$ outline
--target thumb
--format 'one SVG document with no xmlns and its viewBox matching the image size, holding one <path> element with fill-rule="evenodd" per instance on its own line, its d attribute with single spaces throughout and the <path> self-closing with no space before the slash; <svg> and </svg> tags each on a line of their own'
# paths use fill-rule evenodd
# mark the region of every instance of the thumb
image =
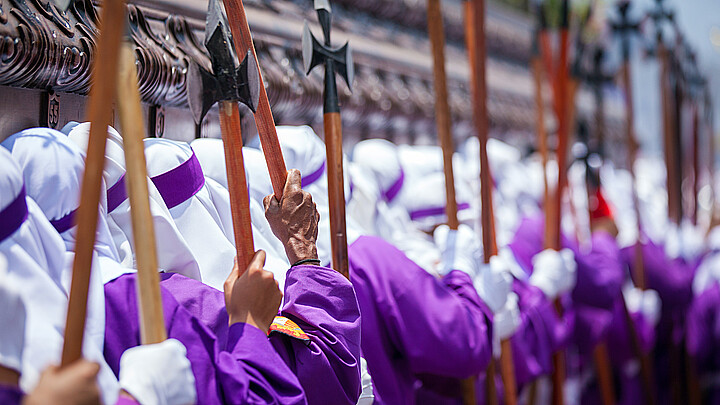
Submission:
<svg viewBox="0 0 720 405">
<path fill-rule="evenodd" d="M 263 203 L 266 215 L 269 213 L 274 214 L 278 212 L 280 207 L 279 201 L 278 200 L 273 193 L 272 195 L 268 195 L 263 199 Z"/>
<path fill-rule="evenodd" d="M 261 250 L 258 250 L 253 257 L 249 265 L 248 266 L 248 270 L 263 270 L 266 259 L 266 255 L 265 251 Z"/>
<path fill-rule="evenodd" d="M 86 359 L 82 359 L 75 362 L 68 367 L 68 371 L 71 372 L 76 373 L 76 375 L 82 378 L 88 379 L 92 379 L 96 377 L 99 372 L 100 368 L 99 364 L 95 362 L 84 360 Z"/>
<path fill-rule="evenodd" d="M 231 290 L 234 283 L 242 274 L 239 269 L 237 261 L 237 257 L 235 257 L 233 267 L 224 284 L 225 288 L 226 291 Z M 243 268 L 243 274 L 245 270 Z"/>
<path fill-rule="evenodd" d="M 288 195 L 289 192 L 297 191 L 301 191 L 301 185 L 302 181 L 301 172 L 296 169 L 291 169 L 288 173 L 287 180 L 284 188 L 283 195 Z"/>
</svg>

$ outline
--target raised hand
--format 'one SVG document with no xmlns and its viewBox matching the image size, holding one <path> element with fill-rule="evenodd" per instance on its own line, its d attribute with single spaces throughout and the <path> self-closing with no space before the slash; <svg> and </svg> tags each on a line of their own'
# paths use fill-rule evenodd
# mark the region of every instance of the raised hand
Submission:
<svg viewBox="0 0 720 405">
<path fill-rule="evenodd" d="M 274 234 L 283 244 L 290 263 L 296 263 L 301 260 L 312 259 L 318 259 L 316 243 L 318 231 L 319 214 L 310 194 L 301 189 L 301 173 L 296 169 L 292 169 L 288 174 L 281 201 L 277 200 L 274 195 L 264 197 L 265 215 Z"/>
<path fill-rule="evenodd" d="M 50 366 L 44 370 L 36 387 L 24 400 L 23 405 L 90 405 L 101 404 L 100 393 L 96 380 L 99 369 L 99 364 L 81 359 L 61 369 L 57 366 Z"/>
<path fill-rule="evenodd" d="M 272 273 L 263 269 L 266 256 L 265 252 L 261 250 L 256 252 L 247 269 L 240 270 L 236 261 L 232 271 L 224 284 L 225 301 L 230 325 L 240 322 L 252 325 L 264 332 L 268 331 L 272 322 L 278 311 L 283 295 Z"/>
</svg>

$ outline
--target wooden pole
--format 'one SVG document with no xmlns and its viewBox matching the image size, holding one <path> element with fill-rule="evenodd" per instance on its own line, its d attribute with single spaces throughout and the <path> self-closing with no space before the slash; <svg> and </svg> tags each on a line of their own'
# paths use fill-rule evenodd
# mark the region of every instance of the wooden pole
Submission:
<svg viewBox="0 0 720 405">
<path fill-rule="evenodd" d="M 643 236 L 639 196 L 637 195 L 636 177 L 634 166 L 639 148 L 634 129 L 634 101 L 631 78 L 630 59 L 630 48 L 629 35 L 639 30 L 639 24 L 629 21 L 628 14 L 630 1 L 623 3 L 619 3 L 618 8 L 620 19 L 613 25 L 613 29 L 620 37 L 622 58 L 623 62 L 621 66 L 621 79 L 625 94 L 626 115 L 625 130 L 626 134 L 627 164 L 631 177 L 631 188 L 633 207 L 636 218 L 637 240 L 634 248 L 633 267 L 633 278 L 637 287 L 642 290 L 646 289 L 646 278 L 642 248 Z M 649 354 L 643 352 L 636 326 L 627 307 L 624 296 L 622 296 L 623 311 L 630 336 L 631 345 L 639 361 L 644 398 L 647 404 L 652 405 L 656 403 L 654 378 L 652 367 L 652 360 Z"/>
<path fill-rule="evenodd" d="M 337 51 L 332 51 L 331 34 L 332 15 L 329 4 L 316 3 L 316 12 L 323 31 L 324 45 L 320 45 L 316 40 L 303 44 L 303 51 L 311 50 L 313 57 L 319 56 L 324 66 L 323 112 L 324 134 L 326 150 L 329 214 L 331 238 L 331 253 L 332 267 L 346 278 L 350 278 L 349 267 L 345 209 L 346 205 L 345 197 L 342 143 L 343 139 L 341 119 L 336 77 L 337 68 L 346 79 L 348 86 L 352 85 L 353 75 L 348 73 L 353 69 L 351 55 L 347 44 Z M 343 52 L 348 52 L 344 56 L 344 64 L 327 55 L 334 53 L 338 55 Z M 306 35 L 310 30 L 306 25 Z M 304 34 L 304 43 L 306 38 Z"/>
<path fill-rule="evenodd" d="M 634 248 L 634 272 L 633 276 L 639 289 L 643 290 L 647 289 L 646 276 L 642 246 L 643 240 L 640 203 L 637 191 L 634 164 L 639 146 L 635 137 L 634 128 L 634 114 L 633 97 L 629 61 L 624 62 L 622 68 L 622 78 L 625 89 L 626 103 L 626 140 L 628 152 L 628 168 L 630 172 L 633 203 L 636 219 L 636 226 L 638 234 L 638 238 Z M 627 313 L 626 318 L 631 336 L 631 343 L 640 362 L 644 396 L 647 404 L 652 405 L 656 403 L 654 378 L 652 368 L 652 360 L 649 354 L 643 352 L 638 334 L 623 298 L 624 309 Z"/>
<path fill-rule="evenodd" d="M 470 78 L 473 101 L 473 115 L 480 146 L 480 162 L 481 202 L 482 206 L 481 217 L 483 248 L 483 256 L 485 263 L 489 263 L 491 257 L 497 254 L 497 246 L 495 234 L 494 213 L 492 198 L 492 190 L 493 186 L 487 152 L 488 127 L 486 71 L 485 14 L 485 0 L 467 0 L 465 4 L 465 25 L 466 45 L 471 73 Z M 512 349 L 509 339 L 502 339 L 501 344 L 500 369 L 504 390 L 504 399 L 506 404 L 513 405 L 517 403 L 517 384 L 515 378 Z M 497 397 L 494 378 L 495 371 L 494 358 L 491 362 L 486 373 L 486 403 L 491 404 L 497 403 Z M 448 133 L 446 144 L 449 147 L 443 147 L 445 163 L 446 181 L 446 193 L 455 193 L 447 186 L 448 181 L 452 184 L 452 140 Z M 437 21 L 442 35 L 441 16 L 438 15 Z M 451 218 L 449 212 L 451 204 L 447 203 L 448 218 Z M 432 18 L 428 12 L 429 26 Z M 444 45 L 444 39 L 440 44 Z M 453 208 L 455 202 L 453 197 Z"/>
<path fill-rule="evenodd" d="M 118 108 L 123 138 L 127 176 L 127 184 L 133 233 L 137 263 L 137 274 L 136 281 L 140 322 L 141 344 L 159 343 L 167 339 L 160 289 L 154 228 L 149 201 L 147 168 L 143 142 L 144 128 L 141 101 L 138 85 L 134 46 L 126 41 L 121 48 L 117 93 Z"/>
<path fill-rule="evenodd" d="M 668 203 L 668 216 L 674 223 L 679 224 L 681 215 L 680 198 L 675 191 L 678 189 L 678 177 L 676 171 L 678 167 L 673 132 L 672 104 L 670 86 L 670 69 L 668 57 L 668 52 L 661 38 L 658 38 L 657 51 L 660 64 L 660 85 L 662 110 L 663 134 L 665 157 L 667 181 Z"/>
<path fill-rule="evenodd" d="M 700 136 L 699 127 L 700 123 L 699 118 L 699 109 L 696 99 L 691 99 L 692 113 L 692 126 L 693 130 L 692 134 L 693 160 L 693 215 L 692 219 L 694 225 L 697 225 L 698 221 L 699 202 L 698 197 L 700 186 L 700 155 L 699 146 L 700 142 L 699 138 Z"/>
<path fill-rule="evenodd" d="M 238 101 L 221 101 L 219 105 L 219 114 L 226 166 L 228 181 L 228 188 L 230 196 L 230 203 L 238 266 L 243 273 L 254 256 L 254 248 L 249 203 L 249 197 L 242 148 L 241 124 Z"/>
<path fill-rule="evenodd" d="M 446 80 L 444 48 L 445 43 L 440 0 L 428 0 L 427 9 L 428 31 L 433 59 L 433 72 L 435 99 L 435 118 L 439 140 L 441 145 L 443 156 L 443 167 L 445 178 L 446 212 L 449 229 L 458 230 L 459 222 L 457 215 L 457 207 L 452 159 L 454 149 L 451 131 L 451 116 L 449 107 Z M 461 383 L 463 403 L 468 405 L 477 403 L 477 394 L 475 388 L 476 377 L 465 378 Z M 488 383 L 487 402 L 491 405 L 497 405 L 497 396 L 494 383 L 494 370 L 493 359 L 491 358 L 486 377 Z"/>
<path fill-rule="evenodd" d="M 260 85 L 259 101 L 255 115 L 256 124 L 269 171 L 271 181 L 276 198 L 280 200 L 286 182 L 287 172 L 278 138 L 274 120 L 265 88 L 261 69 L 258 62 L 258 69 Z M 224 0 L 223 4 L 227 15 L 237 54 L 244 55 L 250 50 L 257 61 L 257 56 L 242 0 Z"/>
<path fill-rule="evenodd" d="M 600 387 L 602 402 L 605 405 L 611 405 L 615 404 L 615 393 L 611 366 L 609 360 L 609 355 L 606 343 L 604 342 L 599 342 L 593 350 L 593 358 Z"/>
<path fill-rule="evenodd" d="M 125 7 L 123 0 L 107 0 L 103 3 L 101 23 L 93 74 L 93 85 L 91 89 L 88 111 L 88 115 L 91 125 L 86 156 L 86 164 L 81 187 L 80 203 L 77 213 L 77 237 L 63 347 L 61 366 L 66 366 L 81 358 L 87 309 L 87 301 L 95 240 L 101 191 L 107 133 L 107 126 L 111 123 L 112 107 L 111 101 L 115 98 L 118 68 L 119 50 L 124 27 Z M 123 23 L 109 23 L 118 16 L 123 16 Z"/>
<path fill-rule="evenodd" d="M 555 105 L 558 122 L 558 144 L 556 156 L 558 167 L 558 180 L 552 205 L 546 212 L 552 212 L 551 216 L 546 218 L 547 235 L 551 238 L 546 241 L 547 247 L 556 250 L 561 250 L 561 212 L 563 191 L 567 176 L 566 169 L 567 156 L 569 116 L 567 115 L 569 91 L 568 81 L 569 77 L 568 70 L 569 24 L 569 5 L 567 0 L 563 0 L 561 5 L 562 9 L 562 17 L 560 33 L 560 50 L 557 65 Z M 565 352 L 560 350 L 553 353 L 553 368 L 552 379 L 553 383 L 552 396 L 552 404 L 557 405 L 564 405 L 564 387 L 566 367 Z M 555 306 L 559 315 L 563 316 L 564 312 L 560 299 L 555 299 Z"/>
<path fill-rule="evenodd" d="M 532 67 L 535 91 L 536 113 L 536 124 L 538 140 L 539 150 L 542 162 L 544 191 L 543 196 L 544 203 L 543 207 L 549 207 L 549 186 L 547 172 L 548 154 L 547 137 L 547 133 L 545 125 L 544 106 L 542 83 L 543 83 L 543 70 L 542 61 L 539 56 L 534 56 L 531 62 Z M 550 239 L 546 233 L 545 240 Z M 549 228 L 545 227 L 546 231 Z"/>
<path fill-rule="evenodd" d="M 540 24 L 534 38 L 533 48 L 533 52 L 531 60 L 531 67 L 533 74 L 533 78 L 535 94 L 536 122 L 536 126 L 538 141 L 538 147 L 541 158 L 542 175 L 544 188 L 543 193 L 543 206 L 546 210 L 550 203 L 549 192 L 549 185 L 547 173 L 548 156 L 547 133 L 545 123 L 545 106 L 543 94 L 543 61 L 540 52 L 540 35 L 542 24 Z M 535 405 L 537 398 L 538 382 L 536 378 L 530 385 L 528 399 L 528 404 Z M 548 240 L 547 231 L 548 227 L 544 227 L 545 232 L 544 236 L 544 240 Z"/>
<path fill-rule="evenodd" d="M 451 229 L 457 230 L 459 226 L 457 215 L 457 204 L 455 196 L 454 179 L 452 160 L 454 150 L 451 129 L 451 118 L 446 80 L 444 47 L 445 43 L 440 0 L 428 0 L 427 12 L 428 26 L 428 31 L 430 39 L 433 61 L 433 72 L 435 99 L 435 118 L 438 135 L 443 155 L 443 167 L 445 176 L 446 200 L 446 212 L 448 220 L 448 224 Z"/>
<path fill-rule="evenodd" d="M 347 242 L 344 187 L 342 141 L 342 129 L 341 116 L 339 112 L 329 112 L 324 114 L 324 132 L 326 147 L 326 153 L 328 165 L 328 185 L 329 209 L 331 237 L 332 265 L 334 269 L 344 276 L 349 279 L 348 247 Z M 335 80 L 334 71 L 328 73 L 333 75 L 332 80 Z"/>
</svg>

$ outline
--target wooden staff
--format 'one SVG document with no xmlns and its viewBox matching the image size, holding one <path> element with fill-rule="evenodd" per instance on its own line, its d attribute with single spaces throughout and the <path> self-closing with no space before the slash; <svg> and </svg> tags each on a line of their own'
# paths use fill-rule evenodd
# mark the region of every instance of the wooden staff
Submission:
<svg viewBox="0 0 720 405">
<path fill-rule="evenodd" d="M 154 229 L 149 199 L 146 162 L 143 143 L 144 129 L 141 100 L 138 86 L 134 46 L 126 40 L 121 49 L 119 72 L 117 86 L 117 99 L 122 131 L 127 175 L 127 183 L 134 242 L 136 247 L 137 269 L 136 283 L 140 321 L 141 344 L 159 343 L 167 339 L 160 289 Z"/>
<path fill-rule="evenodd" d="M 613 29 L 620 37 L 623 62 L 621 68 L 621 80 L 625 91 L 626 119 L 625 123 L 627 154 L 627 165 L 631 175 L 631 183 L 633 207 L 635 213 L 638 238 L 634 248 L 633 269 L 633 276 L 636 286 L 642 290 L 646 290 L 646 275 L 642 247 L 643 237 L 639 197 L 637 193 L 634 165 L 639 147 L 634 130 L 634 102 L 631 78 L 629 50 L 629 35 L 637 32 L 639 28 L 639 23 L 629 21 L 628 13 L 630 5 L 629 1 L 618 4 L 619 21 L 613 24 Z M 631 343 L 640 363 L 644 396 L 647 403 L 651 405 L 656 403 L 654 378 L 652 368 L 652 364 L 650 356 L 642 350 L 638 333 L 633 320 L 625 302 L 624 296 L 622 296 L 624 314 L 630 335 Z"/>
<path fill-rule="evenodd" d="M 90 95 L 88 114 L 91 125 L 86 156 L 86 164 L 81 187 L 80 203 L 77 213 L 78 228 L 69 299 L 61 366 L 66 366 L 81 358 L 87 309 L 87 301 L 98 217 L 98 208 L 100 201 L 100 194 L 103 190 L 102 181 L 107 133 L 107 126 L 111 124 L 112 106 L 111 101 L 115 98 L 119 53 L 124 23 L 110 23 L 114 16 L 125 16 L 124 0 L 106 0 L 103 4 L 100 32 L 93 74 L 93 84 Z"/>
<path fill-rule="evenodd" d="M 709 157 L 708 161 L 709 179 L 711 194 L 711 202 L 710 223 L 713 224 L 716 214 L 716 209 L 717 197 L 715 188 L 716 186 L 716 172 L 715 168 L 716 148 L 716 143 L 714 130 L 712 106 L 710 95 L 708 88 L 706 86 L 704 93 L 704 106 L 705 125 L 708 137 Z"/>
<path fill-rule="evenodd" d="M 438 135 L 443 155 L 443 166 L 445 178 L 446 200 L 446 213 L 450 229 L 457 230 L 459 226 L 457 215 L 457 207 L 452 159 L 454 151 L 451 129 L 451 114 L 449 105 L 446 79 L 444 46 L 445 42 L 440 0 L 428 0 L 427 12 L 428 30 L 433 60 L 433 78 L 435 97 L 435 118 Z"/>
<path fill-rule="evenodd" d="M 328 166 L 328 186 L 332 263 L 333 268 L 344 276 L 349 279 L 348 249 L 347 243 L 342 146 L 342 127 L 336 77 L 336 72 L 344 77 L 349 88 L 353 80 L 353 73 L 352 59 L 348 43 L 336 50 L 332 50 L 330 36 L 332 19 L 331 8 L 328 0 L 315 0 L 314 4 L 323 33 L 325 44 L 321 44 L 314 36 L 306 23 L 303 36 L 303 47 L 304 63 L 307 75 L 317 65 L 324 64 L 324 112 L 323 116 L 324 126 L 324 133 Z M 306 55 L 311 57 L 305 59 Z"/>
<path fill-rule="evenodd" d="M 541 163 L 543 174 L 543 183 L 544 187 L 543 198 L 543 207 L 549 207 L 549 185 L 547 173 L 548 154 L 547 137 L 547 133 L 545 123 L 545 106 L 543 94 L 543 60 L 540 51 L 540 33 L 544 24 L 540 23 L 536 28 L 533 40 L 533 46 L 531 56 L 531 65 L 535 95 L 536 121 L 536 126 L 538 141 L 538 147 L 541 158 Z M 534 405 L 537 400 L 537 379 L 530 384 L 528 403 Z M 548 236 L 546 232 L 543 239 L 547 240 Z M 544 227 L 545 231 L 547 231 L 548 227 Z M 538 12 L 542 13 L 542 9 Z"/>
<path fill-rule="evenodd" d="M 558 92 L 557 96 L 558 136 L 557 158 L 558 168 L 558 182 L 555 192 L 555 199 L 553 221 L 551 225 L 551 234 L 550 247 L 557 250 L 561 249 L 561 235 L 560 231 L 561 215 L 561 209 L 563 192 L 567 179 L 567 156 L 569 140 L 569 129 L 570 127 L 568 110 L 570 109 L 569 98 L 570 100 L 571 90 L 576 90 L 576 84 L 570 85 L 568 65 L 569 32 L 569 7 L 568 0 L 562 0 L 562 19 L 560 33 L 560 46 L 559 57 L 557 65 L 557 86 Z"/>
<path fill-rule="evenodd" d="M 238 101 L 226 100 L 219 103 L 219 113 L 228 182 L 228 189 L 230 196 L 231 213 L 236 247 L 236 252 L 238 265 L 243 272 L 250 263 L 255 253 L 252 231 L 247 183 L 242 150 L 243 145 L 241 131 L 241 124 Z"/>
<path fill-rule="evenodd" d="M 668 199 L 668 216 L 672 222 L 679 224 L 682 215 L 681 198 L 678 192 L 680 185 L 677 175 L 678 165 L 678 152 L 675 147 L 673 133 L 673 118 L 670 85 L 670 64 L 668 52 L 663 40 L 662 25 L 665 21 L 672 19 L 671 15 L 665 8 L 662 0 L 656 0 L 657 7 L 650 15 L 655 22 L 656 36 L 656 53 L 660 66 L 660 84 L 662 116 L 662 124 L 664 151 L 666 168 L 666 175 Z"/>
<path fill-rule="evenodd" d="M 558 144 L 556 156 L 558 165 L 558 180 L 556 187 L 555 194 L 550 207 L 546 207 L 546 234 L 550 237 L 546 242 L 546 247 L 559 251 L 561 247 L 561 236 L 560 232 L 562 197 L 567 175 L 566 170 L 568 135 L 568 114 L 567 116 L 569 89 L 568 82 L 569 10 L 568 0 L 562 0 L 562 17 L 560 33 L 560 48 L 555 81 L 555 108 L 558 121 Z M 553 368 L 552 379 L 553 383 L 552 400 L 554 405 L 564 405 L 565 361 L 565 353 L 561 350 L 553 353 Z M 555 299 L 555 307 L 559 315 L 563 316 L 564 311 L 559 299 Z"/>
<path fill-rule="evenodd" d="M 473 115 L 480 146 L 480 162 L 481 202 L 482 206 L 481 221 L 483 245 L 483 256 L 485 263 L 489 263 L 491 257 L 497 254 L 492 193 L 493 186 L 487 152 L 488 128 L 486 74 L 485 13 L 485 0 L 467 0 L 465 4 L 465 36 L 470 68 L 470 78 L 473 101 Z M 445 85 L 444 58 L 444 39 L 439 1 L 428 0 L 428 25 L 433 49 L 434 67 L 434 75 L 436 86 L 436 118 L 446 114 L 447 122 L 442 122 L 437 118 L 438 131 L 443 149 L 446 184 L 447 205 L 446 209 L 450 228 L 452 217 L 457 224 L 457 213 L 452 165 L 453 146 L 450 131 L 450 116 Z M 509 339 L 502 339 L 501 344 L 500 370 L 503 383 L 505 404 L 513 405 L 517 403 L 517 384 L 515 378 L 512 349 Z M 490 404 L 498 403 L 494 378 L 496 368 L 492 358 L 486 373 L 486 402 Z M 469 401 L 469 394 L 464 398 Z"/>
<path fill-rule="evenodd" d="M 237 264 L 244 271 L 250 263 L 254 255 L 254 248 L 249 205 L 249 197 L 242 148 L 241 119 L 238 102 L 242 102 L 253 110 L 257 103 L 260 85 L 259 73 L 255 59 L 249 51 L 245 51 L 243 60 L 238 64 L 233 48 L 229 25 L 218 0 L 209 0 L 204 43 L 210 57 L 213 73 L 207 71 L 195 64 L 191 64 L 188 70 L 188 102 L 197 122 L 202 121 L 202 116 L 215 102 L 219 102 L 219 116 L 227 175 L 231 214 L 236 251 Z"/>
<path fill-rule="evenodd" d="M 287 176 L 287 172 L 278 138 L 274 120 L 265 87 L 261 71 L 258 66 L 260 86 L 259 100 L 255 116 L 256 124 L 269 172 L 275 196 L 279 200 L 281 199 Z M 257 62 L 257 57 L 245 11 L 242 0 L 225 0 L 223 4 L 226 12 L 236 50 L 238 55 L 246 55 L 249 49 Z"/>
<path fill-rule="evenodd" d="M 693 215 L 692 219 L 694 225 L 697 225 L 698 219 L 699 204 L 698 197 L 700 185 L 700 161 L 699 142 L 700 144 L 699 135 L 700 137 L 699 128 L 699 108 L 695 99 L 691 101 L 692 111 L 692 126 L 693 130 L 692 135 L 693 161 Z"/>
<path fill-rule="evenodd" d="M 539 29 L 535 36 L 531 64 L 534 82 L 536 110 L 536 122 L 539 150 L 542 162 L 544 190 L 543 197 L 544 207 L 548 207 L 550 199 L 549 196 L 549 186 L 547 172 L 548 157 L 547 134 L 545 123 L 545 113 L 543 93 L 543 62 L 540 55 L 539 44 Z M 550 239 L 546 231 L 545 239 Z M 545 227 L 546 230 L 549 228 Z"/>
</svg>

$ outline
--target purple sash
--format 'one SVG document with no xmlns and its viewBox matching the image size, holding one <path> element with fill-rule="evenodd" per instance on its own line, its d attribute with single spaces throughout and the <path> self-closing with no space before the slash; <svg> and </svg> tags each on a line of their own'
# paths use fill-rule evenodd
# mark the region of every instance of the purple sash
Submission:
<svg viewBox="0 0 720 405">
<path fill-rule="evenodd" d="M 125 174 L 123 174 L 117 182 L 113 186 L 108 189 L 107 194 L 107 209 L 108 213 L 113 211 L 123 202 L 128 198 L 127 191 L 125 184 Z"/>
<path fill-rule="evenodd" d="M 153 177 L 151 179 L 161 195 L 166 204 L 167 208 L 171 209 L 189 199 L 197 193 L 205 185 L 205 178 L 198 160 L 194 152 L 192 156 L 186 161 L 175 168 L 169 171 Z"/>
<path fill-rule="evenodd" d="M 446 207 L 431 207 L 410 212 L 410 216 L 411 220 L 416 220 L 427 217 L 434 216 L 444 215 Z M 460 211 L 466 209 L 470 207 L 469 203 L 459 203 L 456 210 Z"/>
<path fill-rule="evenodd" d="M 382 193 L 383 196 L 386 202 L 391 202 L 397 195 L 401 189 L 404 182 L 404 173 L 401 169 L 400 175 L 396 181 L 394 182 L 392 186 Z"/>
<path fill-rule="evenodd" d="M 322 164 L 316 171 L 306 176 L 303 176 L 301 180 L 301 187 L 304 188 L 312 184 L 320 178 L 325 171 L 326 166 L 326 162 L 324 160 Z"/>
<path fill-rule="evenodd" d="M 26 194 L 24 186 L 23 187 L 18 195 L 10 204 L 0 211 L 0 242 L 2 242 L 16 231 L 17 231 L 27 218 L 28 214 L 28 209 L 26 201 Z"/>
<path fill-rule="evenodd" d="M 57 232 L 61 234 L 66 231 L 73 227 L 75 223 L 75 215 L 78 209 L 75 209 L 64 216 L 58 219 L 50 220 L 51 225 L 57 230 Z"/>
</svg>

